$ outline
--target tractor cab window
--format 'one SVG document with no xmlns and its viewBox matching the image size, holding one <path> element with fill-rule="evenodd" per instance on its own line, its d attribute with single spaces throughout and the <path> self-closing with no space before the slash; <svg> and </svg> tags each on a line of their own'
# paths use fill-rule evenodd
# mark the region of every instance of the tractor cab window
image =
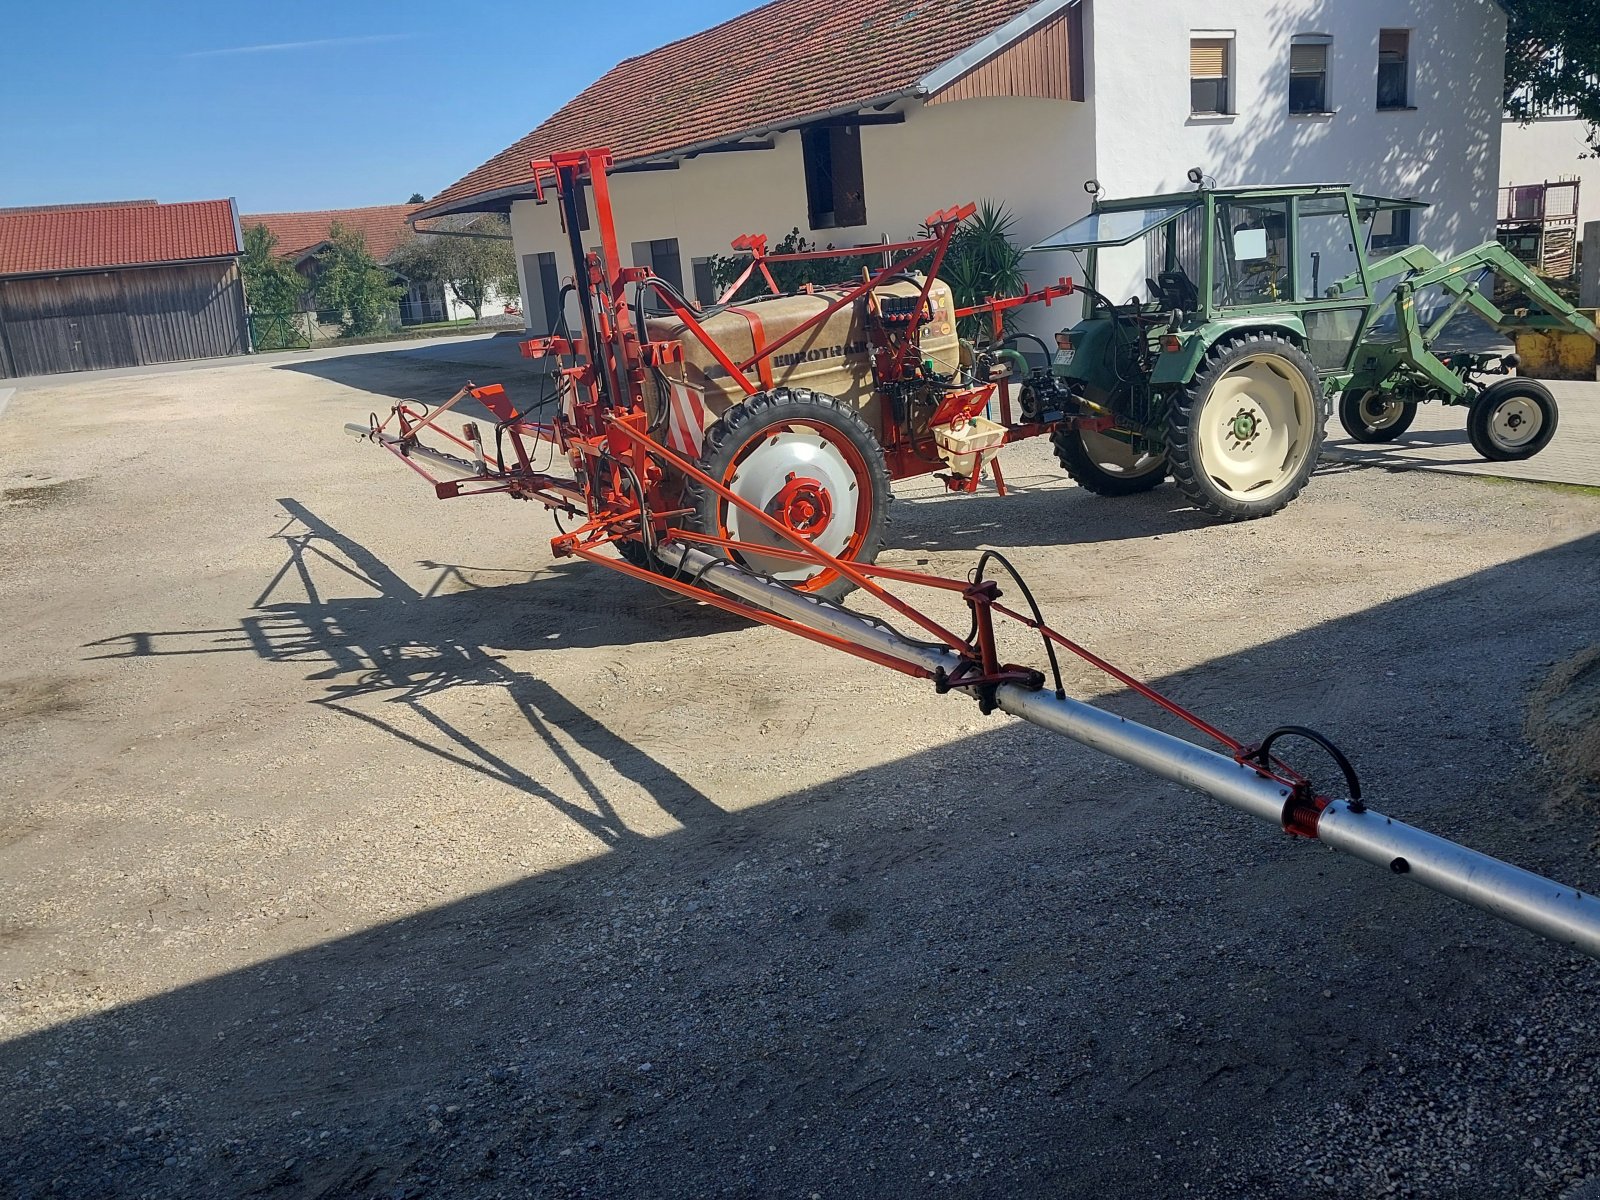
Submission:
<svg viewBox="0 0 1600 1200">
<path fill-rule="evenodd" d="M 1251 201 L 1219 199 L 1216 204 L 1217 235 L 1213 273 L 1214 302 L 1220 306 L 1280 303 L 1290 299 L 1288 244 L 1288 204 L 1287 200 Z"/>
<path fill-rule="evenodd" d="M 1302 197 L 1298 202 L 1298 223 L 1296 243 L 1298 274 L 1298 300 L 1309 301 L 1332 299 L 1365 299 L 1366 290 L 1361 277 L 1357 244 L 1359 235 L 1351 219 L 1344 195 Z"/>
<path fill-rule="evenodd" d="M 1151 291 L 1151 298 L 1164 310 L 1194 311 L 1199 308 L 1198 282 L 1202 277 L 1204 209 L 1198 206 L 1189 209 L 1145 238 L 1146 258 L 1146 285 Z"/>
</svg>

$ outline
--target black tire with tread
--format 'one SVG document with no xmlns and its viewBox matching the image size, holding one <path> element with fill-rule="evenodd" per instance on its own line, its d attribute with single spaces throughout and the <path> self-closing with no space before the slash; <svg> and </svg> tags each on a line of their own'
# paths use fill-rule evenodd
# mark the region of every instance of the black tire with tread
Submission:
<svg viewBox="0 0 1600 1200">
<path fill-rule="evenodd" d="M 1366 444 L 1378 444 L 1391 441 L 1405 433 L 1412 426 L 1417 414 L 1417 405 L 1413 402 L 1402 400 L 1403 414 L 1390 425 L 1375 429 L 1366 424 L 1361 414 L 1361 404 L 1370 390 L 1349 389 L 1341 393 L 1338 414 L 1341 426 L 1353 440 Z"/>
<path fill-rule="evenodd" d="M 1104 497 L 1121 497 L 1149 491 L 1165 482 L 1167 475 L 1166 469 L 1132 477 L 1108 472 L 1092 459 L 1084 444 L 1078 430 L 1064 426 L 1057 429 L 1052 436 L 1052 444 L 1059 463 L 1074 483 L 1092 493 Z"/>
<path fill-rule="evenodd" d="M 1175 483 L 1194 506 L 1212 516 L 1231 522 L 1256 519 L 1278 512 L 1301 494 L 1319 462 L 1330 405 L 1313 363 L 1298 344 L 1283 335 L 1255 332 L 1215 343 L 1187 387 L 1175 393 L 1168 406 L 1166 431 L 1168 468 Z M 1268 500 L 1257 502 L 1241 501 L 1223 494 L 1197 466 L 1199 457 L 1192 432 L 1192 421 L 1217 383 L 1237 360 L 1257 353 L 1272 353 L 1293 365 L 1305 376 L 1313 391 L 1314 409 L 1311 433 L 1312 445 L 1292 482 Z"/>
<path fill-rule="evenodd" d="M 1486 387 L 1469 409 L 1467 427 L 1469 441 L 1480 456 L 1489 461 L 1520 461 L 1532 457 L 1547 446 L 1556 433 L 1559 422 L 1559 410 L 1553 395 L 1543 384 L 1531 379 L 1515 377 L 1500 380 Z M 1513 450 L 1496 445 L 1489 431 L 1495 409 L 1510 396 L 1522 396 L 1532 399 L 1542 412 L 1544 423 L 1537 436 L 1530 442 Z"/>
<path fill-rule="evenodd" d="M 707 429 L 697 467 L 715 479 L 722 479 L 737 454 L 765 429 L 793 421 L 803 421 L 830 426 L 848 440 L 866 464 L 871 495 L 871 516 L 860 551 L 851 561 L 873 563 L 885 545 L 890 519 L 891 483 L 881 444 L 857 411 L 831 395 L 800 388 L 777 388 L 751 396 L 733 407 Z M 716 534 L 721 526 L 721 497 L 707 487 L 691 482 L 685 500 L 695 511 L 693 526 L 698 532 Z M 835 579 L 808 593 L 829 601 L 838 601 L 855 589 L 855 585 L 846 579 Z"/>
</svg>

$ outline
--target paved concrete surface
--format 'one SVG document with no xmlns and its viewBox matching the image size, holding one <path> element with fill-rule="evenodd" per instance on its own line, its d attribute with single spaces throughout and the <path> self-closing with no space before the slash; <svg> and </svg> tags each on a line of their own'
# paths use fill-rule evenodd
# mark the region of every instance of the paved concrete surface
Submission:
<svg viewBox="0 0 1600 1200">
<path fill-rule="evenodd" d="M 431 366 L 461 365 L 479 368 L 481 382 L 491 381 L 489 368 L 537 373 L 539 369 L 522 358 L 518 345 L 522 335 L 504 336 L 500 333 L 479 333 L 468 336 L 452 336 L 347 346 L 334 345 L 305 350 L 289 350 L 95 371 L 26 377 L 12 381 L 15 391 L 32 391 L 60 389 L 127 379 L 143 379 L 202 371 L 259 366 L 285 366 L 353 358 L 380 358 Z"/>
<path fill-rule="evenodd" d="M 1561 410 L 1558 430 L 1550 446 L 1529 460 L 1509 463 L 1488 462 L 1479 456 L 1467 440 L 1465 408 L 1422 405 L 1413 428 L 1394 442 L 1381 445 L 1364 445 L 1347 438 L 1335 415 L 1330 425 L 1326 456 L 1338 460 L 1398 469 L 1427 469 L 1453 473 L 1600 487 L 1600 383 L 1548 382 Z"/>
</svg>

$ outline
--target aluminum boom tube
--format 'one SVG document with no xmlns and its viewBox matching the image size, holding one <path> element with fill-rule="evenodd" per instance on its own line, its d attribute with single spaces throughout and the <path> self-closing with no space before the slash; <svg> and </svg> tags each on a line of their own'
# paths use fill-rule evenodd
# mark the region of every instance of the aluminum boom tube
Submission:
<svg viewBox="0 0 1600 1200">
<path fill-rule="evenodd" d="M 386 448 L 427 463 L 436 468 L 449 471 L 465 478 L 475 477 L 483 473 L 480 465 L 433 449 L 414 440 L 407 446 L 405 438 L 396 435 L 373 430 L 370 426 L 347 422 L 345 428 L 346 432 L 361 438 L 375 441 Z"/>
<path fill-rule="evenodd" d="M 1315 836 L 1334 850 L 1354 856 L 1600 959 L 1600 898 L 1521 869 L 1345 800 L 1331 802 L 1318 816 Z M 995 694 L 999 707 L 1012 715 L 1223 802 L 1282 828 L 1291 794 L 1286 787 L 1230 757 L 1071 698 L 1060 699 L 1052 692 L 1002 683 Z M 958 657 L 946 648 L 912 642 L 890 628 L 738 569 L 699 549 L 674 543 L 661 548 L 662 557 L 717 589 L 756 606 L 925 669 L 950 671 Z"/>
</svg>

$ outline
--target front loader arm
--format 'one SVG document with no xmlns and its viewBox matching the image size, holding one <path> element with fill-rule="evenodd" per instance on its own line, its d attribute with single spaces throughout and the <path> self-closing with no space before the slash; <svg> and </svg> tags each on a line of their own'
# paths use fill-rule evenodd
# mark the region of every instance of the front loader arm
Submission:
<svg viewBox="0 0 1600 1200">
<path fill-rule="evenodd" d="M 1397 367 L 1409 370 L 1458 400 L 1472 393 L 1466 381 L 1432 351 L 1432 344 L 1456 316 L 1468 307 L 1499 333 L 1508 334 L 1530 331 L 1564 330 L 1584 333 L 1600 342 L 1600 328 L 1566 302 L 1498 242 L 1489 242 L 1444 260 L 1424 246 L 1412 246 L 1371 263 L 1366 276 L 1369 283 L 1401 276 L 1392 293 L 1373 310 L 1367 326 L 1394 307 L 1401 354 Z M 1507 313 L 1481 291 L 1485 275 L 1501 277 L 1518 286 L 1542 311 L 1535 313 Z M 1437 286 L 1454 299 L 1425 328 L 1419 324 L 1415 303 L 1416 293 Z M 1359 286 L 1359 275 L 1342 280 L 1340 288 Z"/>
</svg>

